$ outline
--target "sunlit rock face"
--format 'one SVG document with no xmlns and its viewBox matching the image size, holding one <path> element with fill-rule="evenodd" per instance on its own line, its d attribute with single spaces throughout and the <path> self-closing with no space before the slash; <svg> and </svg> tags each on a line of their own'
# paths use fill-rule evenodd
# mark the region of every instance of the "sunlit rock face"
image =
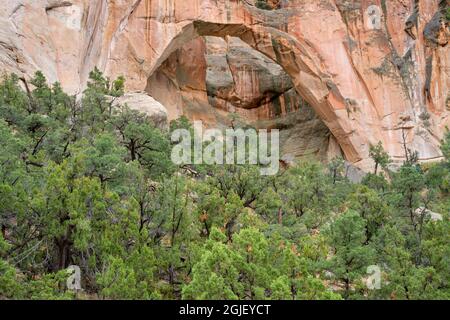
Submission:
<svg viewBox="0 0 450 320">
<path fill-rule="evenodd" d="M 122 0 L 108 1 L 68 0 L 8 0 L 0 8 L 0 69 L 5 72 L 15 72 L 25 77 L 31 76 L 35 70 L 42 69 L 50 81 L 60 81 L 68 92 L 78 93 L 83 90 L 90 70 L 96 65 L 112 77 L 123 75 L 127 77 L 127 89 L 131 91 L 147 90 L 149 82 L 172 55 L 199 36 L 236 37 L 272 60 L 283 69 L 299 96 L 308 103 L 337 142 L 347 160 L 363 168 L 371 168 L 368 151 L 370 145 L 381 141 L 391 156 L 400 162 L 403 158 L 402 136 L 406 136 L 407 144 L 418 152 L 422 161 L 440 159 L 439 141 L 450 121 L 448 22 L 443 13 L 449 1 L 381 0 L 295 0 L 267 1 L 270 10 L 257 9 L 253 0 Z M 252 86 L 240 86 L 234 91 L 226 87 L 227 77 L 215 83 L 218 87 L 207 87 L 197 92 L 193 86 L 185 105 L 174 103 L 167 107 L 170 117 L 184 113 L 184 109 L 197 108 L 196 117 L 213 122 L 219 120 L 210 111 L 220 112 L 234 109 L 256 122 L 278 119 L 277 112 L 287 105 L 289 84 L 280 78 L 273 82 L 261 76 L 256 82 L 248 72 L 240 69 L 238 61 L 228 75 L 237 76 L 237 81 L 252 82 Z M 214 72 L 204 60 L 204 65 L 191 65 L 187 70 L 199 86 L 208 84 L 198 74 Z M 202 109 L 196 101 L 205 101 L 208 111 Z M 273 108 L 277 96 L 281 109 Z M 194 50 L 205 51 L 204 43 Z M 206 45 L 206 51 L 215 49 Z M 265 85 L 274 86 L 267 91 Z"/>
</svg>

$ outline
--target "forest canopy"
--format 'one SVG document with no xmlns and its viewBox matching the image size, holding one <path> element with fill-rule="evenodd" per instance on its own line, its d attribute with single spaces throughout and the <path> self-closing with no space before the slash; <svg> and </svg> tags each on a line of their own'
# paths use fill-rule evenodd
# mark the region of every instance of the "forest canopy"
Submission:
<svg viewBox="0 0 450 320">
<path fill-rule="evenodd" d="M 125 106 L 113 107 L 114 98 L 123 95 L 125 78 L 110 80 L 95 68 L 81 99 L 67 95 L 58 83 L 50 85 L 40 71 L 28 82 L 14 75 L 4 76 L 0 85 L 0 298 L 7 299 L 356 299 L 450 299 L 450 132 L 442 142 L 443 162 L 424 165 L 418 163 L 413 150 L 408 150 L 407 161 L 394 172 L 381 143 L 371 147 L 370 154 L 375 163 L 374 170 L 359 183 L 352 183 L 346 176 L 344 160 L 337 158 L 325 165 L 312 161 L 304 161 L 282 170 L 275 176 L 261 176 L 257 167 L 247 165 L 197 166 L 175 166 L 170 159 L 171 146 L 170 132 L 178 128 L 192 129 L 186 118 L 173 121 L 167 131 L 154 127 L 146 115 Z M 73 265 L 80 267 L 82 291 L 67 288 L 68 267 Z M 380 287 L 374 289 L 367 285 L 369 266 L 377 266 L 380 271 Z"/>
</svg>

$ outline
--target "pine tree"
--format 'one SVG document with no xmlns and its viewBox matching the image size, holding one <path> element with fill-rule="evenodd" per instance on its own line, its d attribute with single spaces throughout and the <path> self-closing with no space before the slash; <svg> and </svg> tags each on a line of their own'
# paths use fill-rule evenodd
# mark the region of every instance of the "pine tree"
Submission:
<svg viewBox="0 0 450 320">
<path fill-rule="evenodd" d="M 349 211 L 337 219 L 330 227 L 329 234 L 329 244 L 332 249 L 333 255 L 330 260 L 324 263 L 326 269 L 330 271 L 338 282 L 342 287 L 342 296 L 347 299 L 352 297 L 355 287 L 357 281 L 361 280 L 366 273 L 368 267 L 373 263 L 374 255 L 373 249 L 365 244 L 367 240 L 365 228 L 367 222 L 356 213 L 357 212 Z"/>
</svg>

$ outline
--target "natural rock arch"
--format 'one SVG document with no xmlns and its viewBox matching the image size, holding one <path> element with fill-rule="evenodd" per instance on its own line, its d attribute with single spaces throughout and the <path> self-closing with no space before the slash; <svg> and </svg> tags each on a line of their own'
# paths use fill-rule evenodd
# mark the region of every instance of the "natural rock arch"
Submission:
<svg viewBox="0 0 450 320">
<path fill-rule="evenodd" d="M 197 6 L 195 2 L 190 4 L 197 9 L 185 11 L 191 12 L 192 16 L 181 17 L 177 16 L 177 9 L 184 6 L 181 1 L 173 0 L 173 12 L 155 14 L 153 9 L 157 10 L 153 2 L 136 8 L 144 12 L 134 14 L 150 17 L 150 21 L 146 21 L 145 30 L 142 35 L 148 45 L 152 46 L 161 33 L 159 20 L 163 21 L 165 25 L 170 21 L 176 21 L 181 18 L 180 22 L 165 30 L 166 37 L 157 42 L 150 55 L 152 59 L 144 62 L 139 77 L 140 81 L 131 82 L 132 89 L 143 89 L 145 80 L 175 51 L 194 38 L 201 36 L 215 36 L 219 37 L 232 36 L 240 38 L 256 50 L 264 54 L 279 64 L 290 76 L 298 92 L 314 109 L 317 114 L 330 130 L 340 145 L 348 161 L 355 163 L 367 158 L 367 145 L 383 139 L 378 128 L 363 128 L 348 115 L 348 102 L 334 82 L 333 77 L 327 71 L 320 56 L 311 45 L 302 39 L 285 32 L 289 25 L 288 20 L 299 17 L 298 8 L 284 9 L 273 11 L 259 10 L 245 1 L 231 0 L 216 1 L 214 6 L 218 7 L 223 6 L 223 14 L 216 16 L 208 14 L 209 6 L 204 3 Z M 117 66 L 113 64 L 111 73 L 120 73 Z M 130 77 L 129 69 L 126 73 Z"/>
<path fill-rule="evenodd" d="M 408 132 L 408 146 L 418 151 L 420 161 L 435 161 L 443 157 L 438 147 L 450 121 L 449 95 L 450 89 L 450 56 L 446 42 L 430 43 L 428 31 L 432 29 L 433 38 L 445 40 L 448 35 L 448 23 L 442 22 L 438 25 L 433 17 L 441 15 L 439 1 L 429 1 L 426 6 L 415 7 L 396 0 L 352 1 L 320 0 L 281 0 L 280 9 L 269 11 L 256 9 L 254 0 L 143 0 L 116 1 L 62 0 L 17 0 L 6 2 L 0 11 L 0 23 L 4 31 L 0 36 L 0 70 L 7 72 L 14 72 L 28 78 L 37 70 L 42 70 L 51 82 L 59 81 L 67 92 L 79 95 L 85 86 L 90 72 L 96 65 L 110 77 L 126 76 L 128 90 L 145 90 L 148 78 L 168 56 L 183 43 L 200 35 L 231 35 L 238 36 L 257 50 L 277 61 L 292 78 L 300 95 L 312 105 L 317 114 L 330 129 L 342 148 L 348 160 L 367 170 L 374 169 L 369 157 L 369 146 L 381 141 L 389 154 L 400 164 L 405 158 L 401 132 Z M 417 18 L 414 38 L 404 31 L 410 16 Z"/>
<path fill-rule="evenodd" d="M 195 21 L 183 28 L 162 53 L 149 75 L 161 65 L 171 53 L 180 48 L 192 39 L 202 36 L 209 36 L 224 37 L 229 36 L 238 37 L 255 49 L 273 60 L 281 66 L 291 78 L 298 92 L 314 109 L 321 119 L 325 123 L 339 143 L 347 159 L 352 162 L 356 162 L 362 159 L 362 156 L 354 146 L 350 132 L 346 132 L 342 122 L 338 119 L 333 103 L 344 104 L 346 103 L 334 87 L 327 88 L 327 82 L 318 75 L 319 71 L 315 65 L 314 61 L 301 45 L 284 33 L 279 32 L 275 29 L 258 26 L 250 29 L 243 25 L 227 24 L 222 24 L 200 21 Z"/>
</svg>

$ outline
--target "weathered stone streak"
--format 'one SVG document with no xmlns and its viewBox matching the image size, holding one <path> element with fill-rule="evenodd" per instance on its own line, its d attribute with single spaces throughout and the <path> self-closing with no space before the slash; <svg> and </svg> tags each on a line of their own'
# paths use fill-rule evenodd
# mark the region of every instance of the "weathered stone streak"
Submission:
<svg viewBox="0 0 450 320">
<path fill-rule="evenodd" d="M 444 19 L 436 19 L 440 1 L 420 1 L 417 10 L 417 22 L 405 31 L 407 20 L 415 14 L 414 0 L 293 0 L 276 2 L 277 10 L 267 11 L 254 8 L 252 0 L 94 0 L 51 1 L 47 0 L 10 0 L 0 7 L 0 69 L 30 76 L 34 70 L 42 69 L 50 81 L 60 81 L 67 90 L 76 93 L 83 89 L 90 69 L 96 64 L 110 76 L 125 75 L 128 79 L 127 90 L 145 90 L 149 79 L 174 52 L 198 36 L 238 37 L 255 49 L 278 63 L 289 76 L 297 92 L 309 103 L 337 140 L 347 159 L 361 167 L 369 167 L 368 146 L 381 140 L 391 156 L 399 160 L 403 157 L 400 139 L 402 130 L 407 130 L 409 144 L 418 151 L 422 160 L 437 159 L 440 155 L 438 145 L 446 126 L 450 125 L 448 103 L 450 79 L 449 75 L 448 22 Z M 368 11 L 368 7 L 375 5 L 381 16 L 379 27 Z"/>
</svg>

